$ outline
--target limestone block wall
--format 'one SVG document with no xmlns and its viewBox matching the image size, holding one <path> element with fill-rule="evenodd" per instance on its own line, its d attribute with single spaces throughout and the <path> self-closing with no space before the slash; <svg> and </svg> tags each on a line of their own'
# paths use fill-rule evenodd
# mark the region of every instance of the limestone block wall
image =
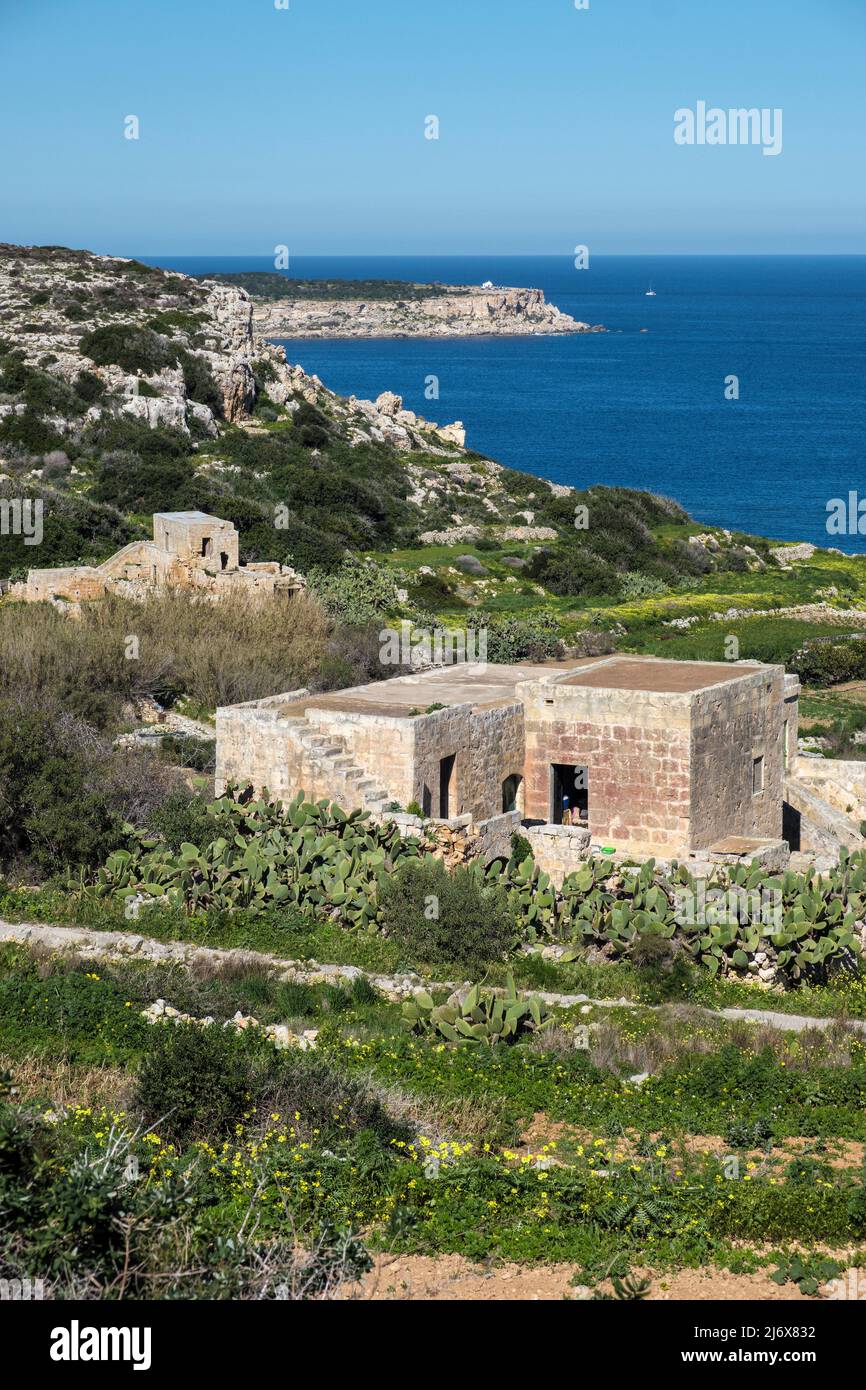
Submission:
<svg viewBox="0 0 866 1390">
<path fill-rule="evenodd" d="M 783 740 L 783 749 L 787 751 L 786 764 L 787 770 L 791 771 L 795 768 L 798 754 L 799 718 L 799 705 L 800 683 L 796 674 L 786 674 L 784 680 Z"/>
<path fill-rule="evenodd" d="M 588 857 L 591 837 L 590 832 L 577 826 L 546 824 L 526 827 L 522 832 L 530 843 L 535 861 L 541 870 L 547 873 L 556 887 L 560 887 L 565 877 L 579 868 Z"/>
<path fill-rule="evenodd" d="M 413 780 L 412 797 L 423 807 L 425 803 L 425 788 L 429 792 L 430 812 L 433 816 L 442 816 L 445 810 L 440 803 L 440 760 L 454 755 L 455 761 L 450 788 L 448 813 L 451 817 L 472 812 L 473 797 L 472 778 L 472 707 L 464 704 L 418 716 L 411 720 L 414 735 Z M 487 808 L 484 815 L 492 814 Z"/>
<path fill-rule="evenodd" d="M 510 705 L 475 711 L 472 716 L 467 807 L 476 821 L 503 814 L 503 782 L 513 774 L 523 778 L 525 759 L 524 715 L 522 704 L 516 702 Z M 524 786 L 522 780 L 516 797 L 518 810 L 523 810 Z"/>
<path fill-rule="evenodd" d="M 744 679 L 695 692 L 692 697 L 691 797 L 691 848 L 700 850 L 729 835 L 780 837 L 782 830 L 782 792 L 783 770 L 782 741 L 784 710 L 784 668 L 764 666 Z M 762 758 L 761 791 L 753 792 L 753 765 L 755 758 Z"/>
<path fill-rule="evenodd" d="M 149 541 L 135 541 L 124 547 L 99 566 L 99 572 L 107 579 L 147 579 L 163 581 L 175 558 Z"/>
<path fill-rule="evenodd" d="M 302 697 L 307 691 L 301 690 L 245 704 L 216 709 L 216 751 L 215 792 L 220 795 L 230 781 L 242 786 L 251 782 L 258 793 L 266 787 L 274 798 L 289 799 L 302 787 L 314 799 L 324 793 L 306 785 L 304 779 L 310 772 L 296 739 L 292 737 L 292 724 L 281 712 L 289 700 Z"/>
<path fill-rule="evenodd" d="M 681 693 L 658 694 L 633 690 L 622 691 L 532 681 L 517 687 L 525 709 L 526 765 L 525 817 L 546 821 L 550 815 L 550 769 L 552 762 L 588 767 L 589 829 L 593 840 L 636 853 L 681 853 L 690 839 L 690 695 Z"/>
<path fill-rule="evenodd" d="M 470 814 L 476 823 L 502 814 L 502 783 L 511 774 L 523 775 L 524 747 L 522 705 L 516 703 L 478 710 L 467 704 L 415 717 L 412 721 L 415 733 L 413 796 L 423 807 L 425 787 L 429 790 L 432 815 L 442 814 L 440 803 L 440 759 L 455 755 L 449 810 L 450 815 Z"/>
<path fill-rule="evenodd" d="M 51 569 L 31 569 L 28 574 L 25 596 L 28 601 L 39 601 L 60 597 L 72 602 L 88 601 L 105 597 L 105 582 L 98 568 L 94 567 L 80 566 Z"/>
<path fill-rule="evenodd" d="M 239 536 L 232 522 L 213 517 L 200 521 L 184 519 L 182 514 L 158 513 L 153 516 L 154 542 L 158 547 L 169 551 L 182 561 L 208 563 L 215 570 L 238 567 Z M 220 563 L 222 553 L 226 556 L 225 564 Z"/>
<path fill-rule="evenodd" d="M 494 859 L 502 858 L 507 860 L 511 854 L 511 836 L 516 833 L 522 833 L 520 810 L 512 812 L 506 812 L 479 822 L 474 827 L 478 837 L 477 846 L 477 853 L 487 863 Z"/>
</svg>

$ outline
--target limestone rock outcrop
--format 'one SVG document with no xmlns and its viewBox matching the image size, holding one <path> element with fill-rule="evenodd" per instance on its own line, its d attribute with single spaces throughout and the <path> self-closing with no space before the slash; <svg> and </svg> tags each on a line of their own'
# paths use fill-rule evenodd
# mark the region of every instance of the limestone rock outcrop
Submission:
<svg viewBox="0 0 866 1390">
<path fill-rule="evenodd" d="M 545 300 L 544 291 L 534 288 L 493 288 L 470 286 L 446 286 L 437 294 L 417 298 L 397 299 L 272 299 L 255 301 L 254 320 L 257 331 L 269 338 L 315 337 L 499 336 L 600 332 L 605 328 L 576 320 Z"/>
</svg>

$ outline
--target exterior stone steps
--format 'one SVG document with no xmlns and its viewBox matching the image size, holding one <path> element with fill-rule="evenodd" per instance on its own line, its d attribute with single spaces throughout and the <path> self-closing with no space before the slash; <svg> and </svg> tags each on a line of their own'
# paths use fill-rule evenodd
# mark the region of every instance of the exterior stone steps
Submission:
<svg viewBox="0 0 866 1390">
<path fill-rule="evenodd" d="M 305 716 L 288 716 L 285 722 L 290 726 L 293 738 L 302 750 L 316 780 L 322 780 L 331 790 L 335 800 L 346 810 L 363 809 L 381 815 L 393 800 L 390 792 L 358 762 L 341 735 L 320 728 Z"/>
<path fill-rule="evenodd" d="M 841 848 L 855 849 L 863 847 L 864 841 L 859 828 L 859 822 L 837 809 L 822 795 L 819 786 L 800 777 L 789 777 L 784 780 L 784 795 L 786 803 L 799 818 L 800 838 L 800 848 L 836 856 Z"/>
</svg>

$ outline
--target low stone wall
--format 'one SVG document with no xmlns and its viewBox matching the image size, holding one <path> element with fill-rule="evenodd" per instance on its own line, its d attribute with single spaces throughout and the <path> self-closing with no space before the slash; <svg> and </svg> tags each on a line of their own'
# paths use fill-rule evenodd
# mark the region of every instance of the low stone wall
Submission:
<svg viewBox="0 0 866 1390">
<path fill-rule="evenodd" d="M 695 852 L 695 859 L 705 859 L 710 865 L 730 865 L 758 863 L 762 868 L 771 873 L 780 872 L 787 868 L 790 857 L 790 848 L 784 839 L 767 839 L 755 842 L 754 846 L 740 853 L 734 851 L 708 850 Z"/>
<path fill-rule="evenodd" d="M 591 837 L 588 830 L 580 826 L 547 824 L 525 827 L 522 832 L 531 845 L 535 860 L 540 869 L 549 875 L 555 887 L 559 887 L 566 876 L 580 867 L 588 856 Z"/>
<path fill-rule="evenodd" d="M 404 813 L 386 813 L 376 819 L 396 823 L 402 838 L 428 836 L 434 853 L 450 868 L 481 858 L 485 864 L 500 858 L 509 859 L 511 851 L 511 836 L 521 828 L 520 812 L 506 812 L 475 824 L 468 815 L 443 820 L 422 818 Z"/>
</svg>

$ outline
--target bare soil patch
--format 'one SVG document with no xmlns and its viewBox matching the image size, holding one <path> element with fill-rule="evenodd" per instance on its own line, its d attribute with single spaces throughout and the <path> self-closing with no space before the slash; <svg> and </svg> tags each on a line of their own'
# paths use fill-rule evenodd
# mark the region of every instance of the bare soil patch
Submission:
<svg viewBox="0 0 866 1390">
<path fill-rule="evenodd" d="M 369 1276 L 346 1292 L 345 1297 L 374 1301 L 544 1301 L 581 1300 L 587 1297 L 586 1291 L 571 1284 L 576 1268 L 567 1264 L 527 1267 L 511 1264 L 489 1266 L 472 1263 L 457 1254 L 434 1257 L 411 1255 L 379 1255 Z M 769 1278 L 769 1271 L 743 1275 L 706 1267 L 655 1274 L 648 1270 L 633 1270 L 636 1277 L 648 1276 L 653 1280 L 648 1301 L 808 1301 L 794 1284 L 778 1285 Z M 600 1290 L 611 1293 L 610 1285 L 604 1282 Z"/>
</svg>

